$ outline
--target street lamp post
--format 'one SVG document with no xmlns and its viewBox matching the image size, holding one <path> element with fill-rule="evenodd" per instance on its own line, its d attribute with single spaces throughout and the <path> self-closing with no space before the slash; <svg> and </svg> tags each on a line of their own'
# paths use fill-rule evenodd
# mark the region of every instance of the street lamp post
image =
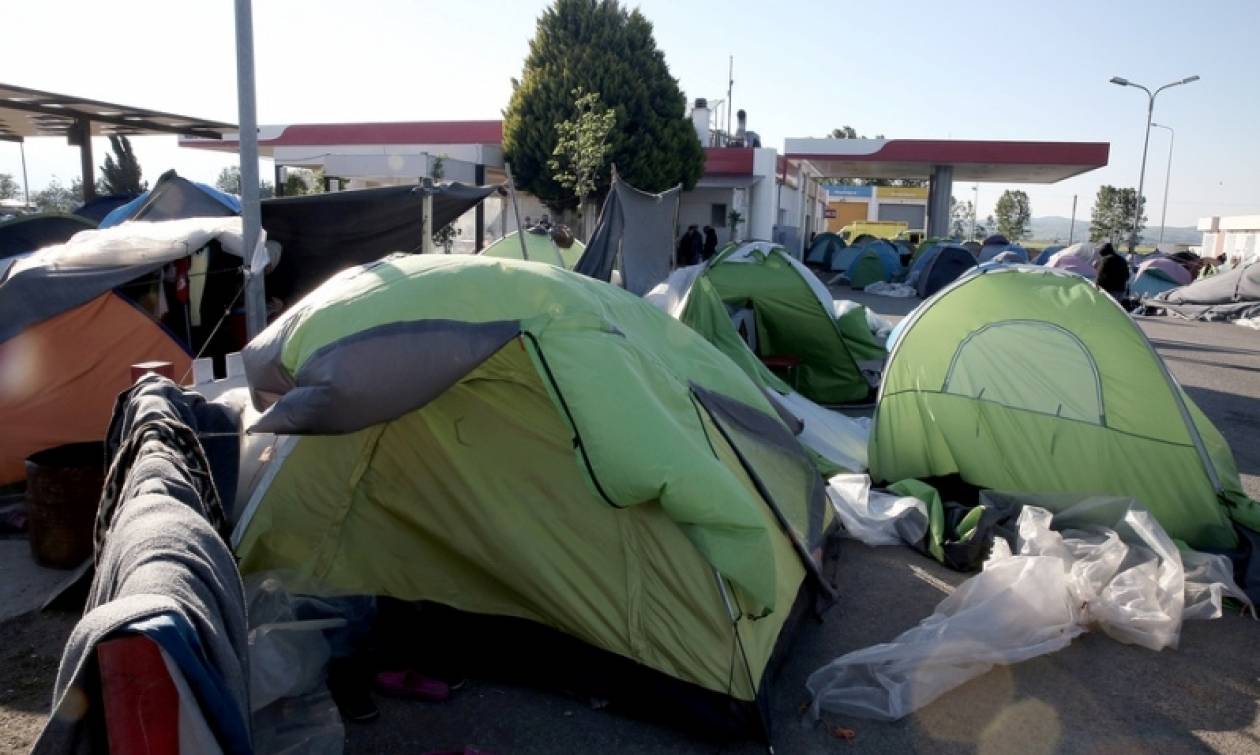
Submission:
<svg viewBox="0 0 1260 755">
<path fill-rule="evenodd" d="M 1170 131 L 1170 137 L 1164 194 L 1161 213 L 1161 224 L 1158 245 L 1162 244 L 1165 230 L 1166 218 L 1166 214 L 1169 192 L 1172 160 L 1175 137 L 1175 130 L 1169 126 L 1156 123 L 1151 123 L 1152 127 L 1164 129 Z"/>
<path fill-rule="evenodd" d="M 1148 96 L 1148 111 L 1138 188 L 1135 200 L 1134 217 L 1129 248 L 1130 253 L 1135 252 L 1139 222 L 1141 217 L 1142 200 L 1144 185 L 1144 178 L 1150 130 L 1153 117 L 1154 101 L 1158 94 L 1166 89 L 1176 86 L 1191 83 L 1200 79 L 1197 74 L 1159 87 L 1154 92 L 1142 85 L 1117 76 L 1111 78 L 1109 82 L 1117 85 L 1134 87 L 1143 90 Z"/>
</svg>

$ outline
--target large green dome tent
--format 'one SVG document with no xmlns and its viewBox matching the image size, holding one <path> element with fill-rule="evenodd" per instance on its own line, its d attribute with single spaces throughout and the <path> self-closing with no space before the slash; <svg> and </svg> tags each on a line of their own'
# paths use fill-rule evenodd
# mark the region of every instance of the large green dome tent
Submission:
<svg viewBox="0 0 1260 755">
<path fill-rule="evenodd" d="M 876 371 L 885 354 L 883 347 L 872 338 L 864 310 L 858 308 L 837 319 L 830 293 L 812 273 L 777 244 L 755 240 L 725 249 L 711 260 L 702 273 L 728 308 L 750 310 L 754 319 L 756 355 L 761 358 L 789 358 L 799 363 L 794 372 L 796 390 L 817 403 L 834 405 L 864 400 L 870 395 L 872 383 L 865 376 Z M 696 316 L 684 311 L 682 321 L 692 325 Z"/>
<path fill-rule="evenodd" d="M 831 592 L 818 560 L 832 520 L 817 472 L 758 386 L 700 335 L 631 293 L 553 266 L 467 255 L 391 257 L 335 276 L 271 324 L 243 353 L 256 404 L 269 407 L 252 429 L 284 434 L 275 460 L 246 504 L 232 539 L 244 574 L 280 569 L 302 590 L 319 594 L 370 594 L 441 604 L 473 619 L 530 630 L 503 632 L 476 653 L 541 668 L 548 678 L 585 672 L 602 686 L 589 693 L 684 723 L 707 722 L 718 736 L 760 730 L 772 663 L 804 609 Z M 556 645 L 530 644 L 540 631 L 564 641 Z"/>
<path fill-rule="evenodd" d="M 872 424 L 870 459 L 872 478 L 887 481 L 955 475 L 974 486 L 1007 491 L 1133 496 L 1150 509 L 1170 535 L 1198 548 L 1233 548 L 1238 543 L 1234 523 L 1260 531 L 1260 505 L 1244 495 L 1231 451 L 1219 432 L 1178 385 L 1140 329 L 1108 295 L 1078 275 L 1036 266 L 985 267 L 956 281 L 914 310 L 891 350 Z"/>
<path fill-rule="evenodd" d="M 572 270 L 585 251 L 585 246 L 580 240 L 572 239 L 569 246 L 562 246 L 553 239 L 553 234 L 542 228 L 530 228 L 525 231 L 525 252 L 529 261 L 543 262 Z M 516 230 L 497 240 L 480 252 L 481 256 L 504 259 L 523 259 L 520 239 Z"/>
</svg>

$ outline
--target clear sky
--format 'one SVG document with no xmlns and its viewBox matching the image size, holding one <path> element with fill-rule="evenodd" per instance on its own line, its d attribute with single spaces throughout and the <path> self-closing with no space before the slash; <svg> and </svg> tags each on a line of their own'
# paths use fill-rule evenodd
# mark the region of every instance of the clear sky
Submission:
<svg viewBox="0 0 1260 755">
<path fill-rule="evenodd" d="M 899 3 L 808 0 L 701 2 L 694 0 L 640 0 L 637 4 L 655 26 L 657 42 L 687 96 L 725 97 L 727 56 L 735 54 L 735 108 L 745 108 L 764 145 L 782 149 L 784 137 L 823 136 L 839 124 L 891 137 L 1095 140 L 1112 143 L 1109 167 L 1050 186 L 1028 186 L 1034 215 L 1069 215 L 1073 194 L 1080 194 L 1079 215 L 1086 217 L 1098 184 L 1136 185 L 1144 126 L 1145 94 L 1106 83 L 1115 74 L 1153 87 L 1197 73 L 1203 80 L 1160 95 L 1155 118 L 1178 129 L 1168 224 L 1191 225 L 1202 215 L 1260 213 L 1260 1 L 1240 0 L 1191 3 L 1181 0 L 1013 0 L 905 0 Z M 358 0 L 254 0 L 259 123 L 498 118 L 507 102 L 512 75 L 518 77 L 541 3 L 518 0 Z M 9 3 L 3 12 L 1 81 L 231 122 L 236 121 L 233 2 L 190 3 L 170 0 L 41 0 Z M 150 181 L 169 166 L 192 178 L 211 181 L 234 157 L 177 148 L 173 136 L 135 139 L 135 147 Z M 31 188 L 39 189 L 55 174 L 65 183 L 78 174 L 78 152 L 58 139 L 34 139 L 26 147 Z M 1147 177 L 1148 213 L 1156 225 L 1163 192 L 1168 133 L 1153 129 Z M 19 145 L 0 141 L 0 170 L 20 178 Z M 988 213 L 1004 185 L 980 184 L 980 215 Z M 971 186 L 955 185 L 955 195 L 969 200 Z M 98 165 L 108 145 L 96 141 Z"/>
</svg>

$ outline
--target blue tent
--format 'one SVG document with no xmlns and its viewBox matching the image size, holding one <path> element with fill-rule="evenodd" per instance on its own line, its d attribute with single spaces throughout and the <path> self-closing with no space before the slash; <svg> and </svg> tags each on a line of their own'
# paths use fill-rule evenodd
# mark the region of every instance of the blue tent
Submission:
<svg viewBox="0 0 1260 755">
<path fill-rule="evenodd" d="M 98 196 L 74 210 L 73 214 L 91 221 L 94 224 L 99 224 L 114 210 L 136 199 L 140 195 L 132 193 L 125 194 L 114 194 Z"/>
<path fill-rule="evenodd" d="M 1164 272 L 1156 268 L 1148 268 L 1140 272 L 1132 281 L 1130 285 L 1131 294 L 1139 298 L 1153 297 L 1163 292 L 1177 288 L 1182 285 L 1172 279 Z"/>
<path fill-rule="evenodd" d="M 846 244 L 839 235 L 829 232 L 824 232 L 816 236 L 805 256 L 805 263 L 810 266 L 820 267 L 826 269 L 831 269 L 831 262 L 835 253 L 845 248 Z"/>
<path fill-rule="evenodd" d="M 160 176 L 153 188 L 110 212 L 102 219 L 98 227 L 107 228 L 129 220 L 145 220 L 154 221 L 201 217 L 222 217 L 239 215 L 241 210 L 239 198 L 208 185 L 187 180 L 170 170 Z"/>
<path fill-rule="evenodd" d="M 981 264 L 991 261 L 999 255 L 1005 252 L 1010 252 L 1016 255 L 1016 262 L 1025 263 L 1029 262 L 1028 251 L 1021 246 L 1013 243 L 999 244 L 985 244 L 982 248 L 977 260 Z"/>
<path fill-rule="evenodd" d="M 921 255 L 908 279 L 915 288 L 920 297 L 925 298 L 929 297 L 976 266 L 976 260 L 967 249 L 959 245 L 949 244 L 931 247 Z"/>
<path fill-rule="evenodd" d="M 893 243 L 885 239 L 871 238 L 862 242 L 858 246 L 872 250 L 878 255 L 885 269 L 887 280 L 892 280 L 899 276 L 904 270 L 901 260 L 900 249 Z"/>
<path fill-rule="evenodd" d="M 1052 245 L 1047 247 L 1035 258 L 1034 263 L 1042 266 L 1046 265 L 1054 254 L 1066 248 L 1064 245 Z"/>
<path fill-rule="evenodd" d="M 55 213 L 34 215 L 20 216 L 0 223 L 0 259 L 16 256 L 32 252 L 44 247 L 63 243 L 78 232 L 96 227 L 91 221 L 76 215 L 70 215 Z"/>
</svg>

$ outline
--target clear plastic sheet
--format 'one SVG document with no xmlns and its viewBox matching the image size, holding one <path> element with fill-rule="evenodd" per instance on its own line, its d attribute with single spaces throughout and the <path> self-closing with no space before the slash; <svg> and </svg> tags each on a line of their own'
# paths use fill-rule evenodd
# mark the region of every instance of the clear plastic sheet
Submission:
<svg viewBox="0 0 1260 755">
<path fill-rule="evenodd" d="M 1015 663 L 1064 648 L 1078 635 L 1097 628 L 1118 640 L 1156 650 L 1177 646 L 1182 620 L 1220 617 L 1222 600 L 1226 595 L 1251 606 L 1233 580 L 1229 561 L 1221 556 L 1179 551 L 1151 514 L 1131 499 L 1087 499 L 1055 516 L 1037 506 L 1025 506 L 1018 521 L 1018 547 L 1014 554 L 1005 540 L 997 539 L 981 573 L 960 585 L 926 620 L 887 643 L 848 653 L 811 674 L 806 684 L 814 698 L 813 710 L 896 721 L 997 664 Z"/>
</svg>

